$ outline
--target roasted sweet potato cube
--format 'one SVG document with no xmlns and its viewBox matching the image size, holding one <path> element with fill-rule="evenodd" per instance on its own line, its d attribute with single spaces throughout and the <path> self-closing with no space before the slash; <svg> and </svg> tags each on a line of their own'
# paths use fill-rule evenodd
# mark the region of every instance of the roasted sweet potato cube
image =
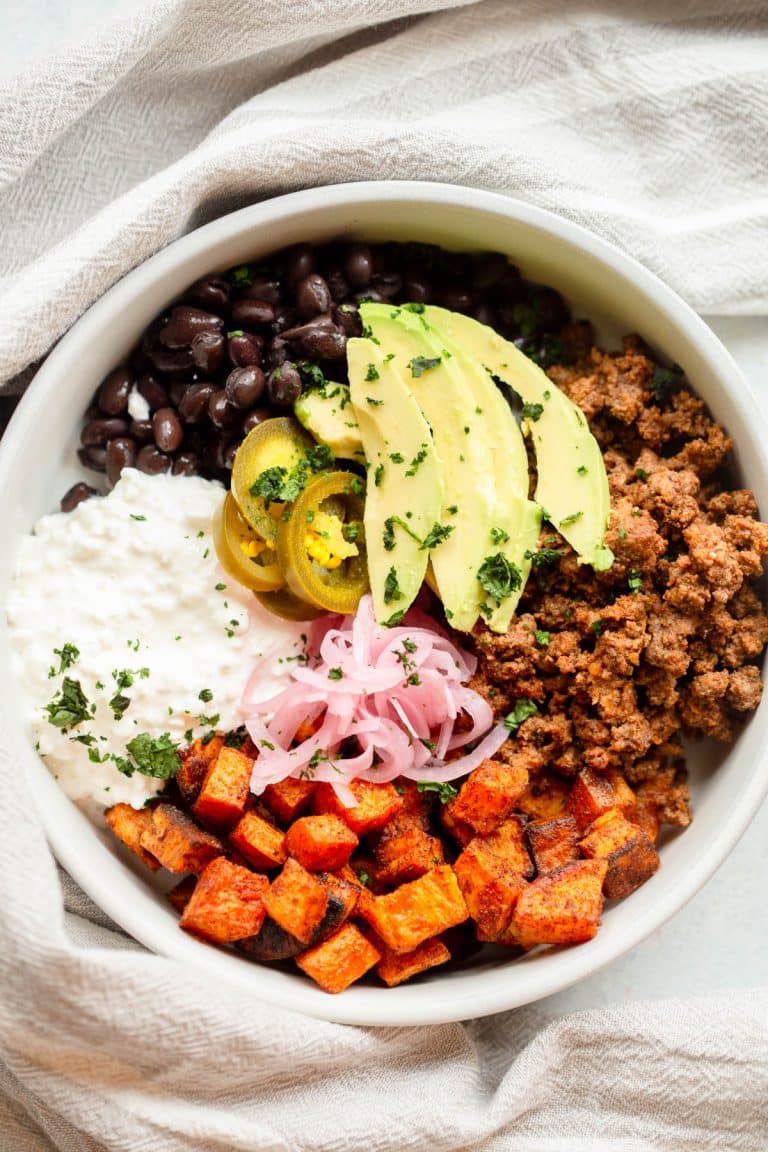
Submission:
<svg viewBox="0 0 768 1152">
<path fill-rule="evenodd" d="M 360 978 L 375 965 L 380 958 L 379 951 L 356 926 L 346 922 L 342 927 L 320 944 L 296 957 L 296 964 L 325 991 L 331 993 L 340 993 Z"/>
<path fill-rule="evenodd" d="M 537 879 L 526 887 L 519 897 L 510 925 L 511 932 L 507 934 L 506 942 L 525 948 L 540 944 L 562 945 L 577 944 L 591 939 L 597 931 L 603 904 L 602 886 L 607 870 L 606 861 L 594 859 L 575 862 Z"/>
<path fill-rule="evenodd" d="M 398 954 L 383 946 L 381 958 L 376 967 L 377 974 L 391 988 L 435 966 L 448 962 L 451 958 L 451 953 L 442 941 L 436 938 L 431 938 L 426 940 L 411 952 Z"/>
<path fill-rule="evenodd" d="M 439 821 L 442 827 L 461 847 L 465 847 L 476 835 L 474 828 L 466 822 L 455 817 L 450 808 L 450 804 L 441 804 L 439 811 Z"/>
<path fill-rule="evenodd" d="M 383 827 L 403 806 L 402 799 L 392 784 L 388 783 L 377 784 L 361 780 L 353 780 L 349 786 L 357 801 L 355 805 L 348 808 L 341 802 L 330 784 L 322 783 L 318 785 L 313 800 L 314 811 L 318 814 L 330 813 L 341 817 L 356 835 L 362 837 Z"/>
<path fill-rule="evenodd" d="M 299 817 L 288 829 L 285 835 L 285 846 L 288 853 L 310 871 L 330 871 L 346 864 L 359 842 L 357 836 L 341 818 L 332 814 Z"/>
<path fill-rule="evenodd" d="M 631 821 L 643 830 L 654 845 L 659 834 L 661 822 L 657 807 L 653 804 L 641 799 L 636 805 L 630 816 Z"/>
<path fill-rule="evenodd" d="M 588 858 L 606 860 L 608 867 L 603 886 L 604 896 L 609 899 L 623 899 L 652 876 L 659 867 L 660 859 L 651 841 L 644 831 L 635 824 L 628 821 L 618 810 L 614 809 L 603 814 L 593 823 L 580 843 L 582 854 Z"/>
<path fill-rule="evenodd" d="M 240 750 L 229 747 L 222 747 L 216 759 L 210 764 L 197 799 L 192 810 L 197 819 L 217 830 L 231 828 L 243 814 L 249 795 L 253 762 Z"/>
<path fill-rule="evenodd" d="M 286 861 L 285 834 L 257 811 L 248 809 L 243 815 L 229 837 L 229 843 L 250 863 L 256 868 L 268 870 L 278 867 Z"/>
<path fill-rule="evenodd" d="M 470 915 L 476 923 L 478 940 L 494 941 L 502 936 L 509 923 L 520 895 L 526 883 L 520 872 L 510 867 L 503 858 L 495 854 L 481 838 L 475 838 L 458 857 L 454 865 L 457 880 Z"/>
<path fill-rule="evenodd" d="M 302 812 L 308 807 L 316 786 L 315 782 L 296 779 L 289 777 L 277 783 L 266 786 L 262 798 L 269 811 L 280 821 L 285 824 L 289 824 Z"/>
<path fill-rule="evenodd" d="M 510 869 L 529 880 L 534 874 L 534 867 L 528 850 L 525 833 L 526 823 L 523 817 L 513 815 L 505 820 L 492 832 L 483 839 L 485 846 L 496 855 L 503 859 Z"/>
<path fill-rule="evenodd" d="M 615 807 L 619 808 L 628 818 L 632 818 L 632 814 L 637 806 L 637 798 L 635 793 L 629 785 L 620 771 L 611 768 L 606 774 L 606 778 L 610 781 L 615 797 Z"/>
<path fill-rule="evenodd" d="M 216 759 L 223 745 L 223 737 L 217 734 L 208 740 L 198 739 L 180 752 L 181 765 L 175 777 L 175 781 L 183 799 L 190 807 L 196 801 L 209 768 Z"/>
<path fill-rule="evenodd" d="M 269 916 L 266 916 L 260 930 L 256 935 L 247 937 L 236 942 L 236 948 L 255 961 L 265 963 L 279 961 L 293 958 L 306 948 L 306 944 L 287 932 Z"/>
<path fill-rule="evenodd" d="M 183 912 L 194 890 L 197 883 L 197 877 L 192 875 L 187 875 L 166 893 L 166 897 L 171 904 L 180 915 Z"/>
<path fill-rule="evenodd" d="M 164 868 L 173 873 L 200 873 L 213 858 L 224 853 L 224 845 L 217 837 L 202 829 L 185 813 L 169 803 L 160 803 L 151 810 L 151 818 L 140 839 L 141 847 L 157 859 Z"/>
<path fill-rule="evenodd" d="M 374 851 L 377 864 L 377 880 L 383 887 L 391 887 L 417 878 L 444 862 L 444 854 L 442 842 L 427 832 L 411 817 L 398 828 L 392 826 L 400 824 L 400 817 L 396 816 L 384 829 Z"/>
<path fill-rule="evenodd" d="M 267 878 L 231 862 L 222 856 L 209 863 L 201 874 L 181 917 L 180 926 L 188 932 L 218 943 L 228 943 L 255 935 L 261 927 L 265 916 L 263 899 L 269 886 Z"/>
<path fill-rule="evenodd" d="M 469 824 L 479 835 L 487 835 L 505 819 L 513 809 L 516 801 L 524 792 L 528 783 L 528 770 L 521 765 L 510 765 L 492 760 L 485 760 L 471 773 L 461 787 L 458 795 L 446 805 L 451 818 Z"/>
<path fill-rule="evenodd" d="M 326 912 L 328 897 L 327 889 L 318 879 L 290 856 L 280 873 L 273 881 L 265 897 L 265 906 L 268 913 L 281 927 L 307 945 Z"/>
<path fill-rule="evenodd" d="M 579 858 L 578 843 L 580 834 L 575 818 L 569 813 L 557 819 L 540 823 L 529 823 L 525 830 L 538 875 L 545 875 Z"/>
<path fill-rule="evenodd" d="M 431 817 L 434 804 L 434 794 L 419 790 L 416 781 L 400 777 L 395 783 L 395 787 L 402 800 L 402 810 L 393 817 L 390 823 L 397 823 L 401 818 L 410 823 L 416 823 L 421 827 L 426 830 L 430 827 Z"/>
<path fill-rule="evenodd" d="M 312 947 L 333 933 L 352 916 L 358 905 L 359 893 L 359 885 L 351 883 L 331 873 L 318 873 L 317 878 L 327 890 L 328 902 L 322 919 L 312 935 L 308 945 Z"/>
<path fill-rule="evenodd" d="M 402 885 L 391 893 L 371 898 L 368 908 L 358 905 L 358 912 L 368 920 L 388 947 L 399 953 L 410 952 L 423 941 L 467 919 L 468 911 L 453 869 L 447 865 L 443 865 L 413 881 Z"/>
<path fill-rule="evenodd" d="M 570 783 L 555 773 L 543 771 L 532 778 L 525 792 L 515 803 L 516 810 L 523 813 L 533 820 L 544 821 L 556 819 L 566 812 L 570 787 Z"/>
<path fill-rule="evenodd" d="M 157 859 L 141 845 L 141 838 L 151 821 L 151 810 L 147 808 L 141 809 L 135 809 L 128 803 L 119 803 L 105 810 L 105 821 L 116 837 L 122 841 L 144 864 L 153 871 L 157 871 L 160 865 Z"/>
<path fill-rule="evenodd" d="M 588 768 L 584 768 L 573 781 L 568 805 L 581 831 L 585 830 L 596 818 L 609 809 L 617 807 L 617 795 L 610 780 L 605 776 L 601 776 Z"/>
</svg>

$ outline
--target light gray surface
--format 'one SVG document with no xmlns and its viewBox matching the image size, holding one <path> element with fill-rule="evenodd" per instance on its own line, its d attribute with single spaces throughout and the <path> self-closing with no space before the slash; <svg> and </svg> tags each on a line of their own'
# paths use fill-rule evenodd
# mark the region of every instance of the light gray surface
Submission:
<svg viewBox="0 0 768 1152">
<path fill-rule="evenodd" d="M 768 981 L 768 918 L 765 914 L 765 885 L 768 872 L 768 807 L 766 803 L 729 859 L 687 907 L 630 954 L 575 987 L 541 1002 L 540 1008 L 549 1016 L 627 1000 L 700 994 L 719 989 L 753 986 Z M 28 0 L 26 4 L 5 2 L 0 11 L 0 80 L 13 75 L 44 55 L 93 37 L 100 30 L 143 7 L 141 0 L 73 0 L 64 6 L 57 0 Z M 764 319 L 712 319 L 711 325 L 735 357 L 758 393 L 768 406 L 768 322 Z"/>
</svg>

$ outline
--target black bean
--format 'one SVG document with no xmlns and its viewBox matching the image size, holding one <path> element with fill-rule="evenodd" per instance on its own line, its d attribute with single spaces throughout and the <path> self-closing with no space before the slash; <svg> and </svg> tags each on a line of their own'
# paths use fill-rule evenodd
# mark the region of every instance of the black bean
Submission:
<svg viewBox="0 0 768 1152">
<path fill-rule="evenodd" d="M 169 401 L 169 396 L 168 392 L 155 375 L 148 373 L 141 375 L 138 380 L 137 389 L 147 402 L 151 410 L 167 406 Z"/>
<path fill-rule="evenodd" d="M 497 323 L 497 318 L 494 310 L 489 304 L 481 303 L 472 309 L 472 314 L 477 321 L 489 327 L 495 328 Z"/>
<path fill-rule="evenodd" d="M 223 439 L 220 441 L 219 450 L 217 453 L 217 463 L 227 471 L 231 471 L 238 448 L 241 441 L 239 436 L 235 438 L 227 440 Z"/>
<path fill-rule="evenodd" d="M 72 486 L 61 499 L 60 504 L 61 511 L 66 513 L 70 512 L 82 502 L 94 496 L 100 495 L 97 490 L 84 482 L 80 482 Z"/>
<path fill-rule="evenodd" d="M 167 322 L 160 330 L 157 338 L 160 344 L 169 349 L 178 349 L 190 346 L 195 335 L 204 332 L 220 333 L 223 329 L 223 321 L 220 317 L 189 305 L 176 305 L 171 309 Z"/>
<path fill-rule="evenodd" d="M 231 404 L 238 408 L 245 409 L 250 408 L 260 400 L 265 388 L 265 377 L 261 368 L 256 365 L 235 368 L 228 376 L 225 385 L 226 394 Z"/>
<path fill-rule="evenodd" d="M 188 372 L 194 365 L 194 361 L 191 346 L 187 346 L 173 349 L 164 346 L 158 342 L 150 346 L 147 353 L 153 368 L 160 372 L 172 374 L 182 372 Z"/>
<path fill-rule="evenodd" d="M 409 302 L 420 303 L 429 303 L 432 298 L 432 289 L 428 280 L 423 276 L 416 274 L 410 274 L 405 277 L 402 290 L 404 299 Z"/>
<path fill-rule="evenodd" d="M 330 313 L 326 313 L 317 316 L 303 324 L 287 329 L 279 334 L 283 340 L 290 341 L 303 339 L 309 333 L 318 331 L 329 332 L 335 331 L 336 327 L 333 319 Z"/>
<path fill-rule="evenodd" d="M 372 281 L 372 288 L 382 297 L 388 300 L 399 294 L 402 288 L 402 278 L 399 274 L 392 272 L 388 272 L 374 277 Z"/>
<path fill-rule="evenodd" d="M 340 359 L 345 356 L 347 337 L 343 332 L 337 331 L 330 332 L 314 330 L 307 333 L 301 341 L 302 347 L 308 357 L 332 360 Z"/>
<path fill-rule="evenodd" d="M 113 440 L 107 445 L 106 462 L 106 474 L 110 486 L 116 484 L 123 469 L 135 465 L 137 444 L 131 439 L 122 437 Z"/>
<path fill-rule="evenodd" d="M 248 414 L 243 423 L 243 432 L 245 436 L 255 427 L 266 420 L 272 418 L 273 414 L 269 408 L 264 407 L 255 409 Z"/>
<path fill-rule="evenodd" d="M 339 267 L 333 266 L 328 268 L 327 273 L 325 278 L 329 288 L 333 302 L 338 303 L 343 302 L 350 293 L 350 284 Z"/>
<path fill-rule="evenodd" d="M 373 263 L 370 246 L 357 243 L 348 245 L 344 261 L 344 270 L 349 284 L 355 288 L 364 288 L 370 283 L 373 272 Z"/>
<path fill-rule="evenodd" d="M 173 475 L 198 475 L 200 468 L 200 463 L 198 458 L 194 453 L 188 452 L 178 453 L 173 462 L 172 471 Z"/>
<path fill-rule="evenodd" d="M 102 412 L 110 416 L 120 416 L 127 410 L 129 397 L 134 381 L 134 374 L 129 368 L 122 366 L 113 370 L 104 380 L 98 392 L 97 403 Z"/>
<path fill-rule="evenodd" d="M 287 265 L 286 270 L 286 278 L 288 283 L 292 285 L 312 274 L 315 266 L 315 255 L 312 246 L 308 244 L 298 244 L 286 252 Z"/>
<path fill-rule="evenodd" d="M 362 332 L 362 325 L 357 308 L 351 304 L 343 304 L 334 308 L 333 315 L 333 319 L 337 326 L 348 337 L 360 336 Z"/>
<path fill-rule="evenodd" d="M 282 408 L 290 408 L 300 396 L 302 392 L 302 384 L 300 375 L 295 365 L 289 361 L 285 361 L 281 366 L 274 369 L 270 374 L 267 381 L 267 389 L 270 400 L 275 407 Z"/>
<path fill-rule="evenodd" d="M 270 326 L 270 333 L 273 335 L 281 335 L 284 331 L 296 325 L 297 317 L 295 309 L 286 305 L 282 305 L 275 309 L 275 317 Z"/>
<path fill-rule="evenodd" d="M 569 311 L 562 296 L 554 290 L 549 288 L 543 288 L 535 291 L 531 301 L 536 319 L 537 329 L 544 331 L 557 331 L 569 320 Z"/>
<path fill-rule="evenodd" d="M 192 382 L 185 380 L 176 380 L 171 382 L 169 389 L 169 394 L 172 407 L 177 408 L 181 400 Z"/>
<path fill-rule="evenodd" d="M 183 439 L 183 428 L 176 413 L 170 406 L 156 410 L 152 418 L 152 425 L 155 442 L 161 452 L 172 453 L 179 448 Z"/>
<path fill-rule="evenodd" d="M 104 447 L 110 439 L 124 435 L 128 430 L 128 423 L 124 420 L 115 418 L 90 420 L 81 430 L 81 442 L 84 447 Z"/>
<path fill-rule="evenodd" d="M 170 457 L 160 451 L 153 445 L 145 445 L 140 451 L 136 459 L 136 466 L 139 470 L 148 474 L 155 475 L 165 473 L 169 470 L 171 463 Z"/>
<path fill-rule="evenodd" d="M 514 301 L 520 299 L 523 293 L 523 282 L 520 274 L 517 268 L 509 264 L 501 280 L 492 287 L 492 298 L 495 299 L 499 298 L 505 301 Z"/>
<path fill-rule="evenodd" d="M 262 356 L 264 343 L 263 337 L 259 335 L 236 330 L 236 331 L 229 333 L 227 347 L 229 361 L 235 367 L 244 367 L 251 364 L 260 364 Z"/>
<path fill-rule="evenodd" d="M 230 286 L 226 280 L 216 277 L 206 277 L 193 284 L 186 294 L 188 298 L 201 308 L 215 312 L 224 312 L 228 308 L 230 293 Z"/>
<path fill-rule="evenodd" d="M 236 325 L 248 327 L 271 323 L 275 317 L 274 307 L 266 301 L 249 298 L 235 301 L 232 306 L 231 313 L 233 321 Z"/>
<path fill-rule="evenodd" d="M 255 299 L 275 306 L 281 301 L 281 287 L 279 281 L 263 277 L 255 277 L 251 284 L 239 293 L 238 299 Z"/>
<path fill-rule="evenodd" d="M 226 346 L 225 339 L 221 333 L 213 332 L 200 332 L 194 336 L 191 345 L 191 352 L 196 367 L 203 373 L 209 375 L 220 370 L 224 362 Z"/>
<path fill-rule="evenodd" d="M 225 389 L 219 389 L 210 396 L 208 404 L 208 415 L 214 427 L 220 429 L 230 426 L 234 423 L 237 417 L 237 411 L 229 402 Z"/>
<path fill-rule="evenodd" d="M 473 305 L 472 295 L 466 289 L 459 285 L 452 285 L 441 289 L 438 293 L 438 300 L 443 307 L 452 311 L 463 313 L 468 313 L 471 309 Z"/>
<path fill-rule="evenodd" d="M 472 258 L 472 275 L 471 282 L 474 290 L 481 293 L 486 291 L 502 281 L 507 273 L 509 268 L 508 260 L 502 253 L 490 251 L 474 254 Z"/>
<path fill-rule="evenodd" d="M 78 449 L 78 456 L 82 464 L 86 467 L 100 472 L 104 472 L 106 467 L 106 447 L 90 446 Z"/>
<path fill-rule="evenodd" d="M 272 369 L 276 368 L 285 363 L 288 357 L 288 350 L 287 345 L 282 337 L 278 336 L 271 340 L 266 350 L 265 357 L 264 356 L 266 368 Z"/>
<path fill-rule="evenodd" d="M 358 305 L 365 302 L 386 303 L 385 297 L 372 287 L 368 288 L 352 294 L 351 301 Z"/>
<path fill-rule="evenodd" d="M 318 314 L 329 312 L 331 304 L 331 295 L 326 281 L 317 274 L 313 273 L 296 284 L 296 305 L 300 318 L 308 319 Z"/>
<path fill-rule="evenodd" d="M 130 437 L 140 443 L 148 443 L 152 441 L 153 437 L 152 424 L 151 419 L 139 421 L 132 421 L 129 427 L 129 433 Z"/>
</svg>

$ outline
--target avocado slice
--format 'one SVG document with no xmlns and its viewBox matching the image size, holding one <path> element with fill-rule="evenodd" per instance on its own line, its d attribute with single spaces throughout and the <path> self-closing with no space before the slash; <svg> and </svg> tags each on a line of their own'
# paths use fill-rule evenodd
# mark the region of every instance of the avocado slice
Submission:
<svg viewBox="0 0 768 1152">
<path fill-rule="evenodd" d="M 440 523 L 453 531 L 431 552 L 432 569 L 448 619 L 459 630 L 470 631 L 481 612 L 499 630 L 504 630 L 519 598 L 530 564 L 524 554 L 532 540 L 533 549 L 538 532 L 538 512 L 529 508 L 526 496 L 528 479 L 522 440 L 517 459 L 512 448 L 520 433 L 507 406 L 501 436 L 490 430 L 493 422 L 475 410 L 486 404 L 488 387 L 482 374 L 458 354 L 454 355 L 419 314 L 408 309 L 370 303 L 361 305 L 361 316 L 365 328 L 405 376 L 407 384 L 430 425 L 437 450 L 444 467 L 445 498 Z M 477 578 L 486 561 L 495 561 L 495 570 L 507 576 L 507 588 L 493 582 L 503 595 L 494 598 Z M 501 485 L 495 468 L 506 455 L 511 461 Z"/>
<path fill-rule="evenodd" d="M 347 385 L 327 382 L 323 389 L 312 389 L 304 393 L 295 403 L 294 412 L 297 419 L 317 441 L 328 446 L 336 458 L 350 459 L 364 464 L 365 455 L 355 412 L 351 403 L 350 390 Z"/>
<path fill-rule="evenodd" d="M 418 595 L 431 553 L 424 543 L 439 520 L 443 501 L 443 471 L 429 426 L 393 357 L 388 357 L 373 340 L 353 337 L 347 344 L 351 407 L 355 414 L 368 470 L 364 519 L 368 567 L 376 618 L 381 624 L 396 623 Z"/>
<path fill-rule="evenodd" d="M 603 543 L 610 513 L 610 500 L 607 476 L 601 451 L 580 408 L 558 388 L 535 363 L 493 330 L 470 317 L 433 306 L 425 306 L 423 316 L 452 345 L 459 345 L 491 374 L 507 383 L 523 400 L 525 421 L 536 455 L 538 482 L 535 496 L 545 515 L 574 549 L 580 563 L 590 564 L 597 572 L 609 568 L 613 562 L 613 552 Z"/>
</svg>

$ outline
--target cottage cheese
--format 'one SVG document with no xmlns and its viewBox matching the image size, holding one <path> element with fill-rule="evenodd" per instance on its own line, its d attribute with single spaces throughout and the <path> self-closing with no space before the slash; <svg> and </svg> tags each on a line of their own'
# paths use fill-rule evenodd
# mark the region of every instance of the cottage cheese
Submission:
<svg viewBox="0 0 768 1152">
<path fill-rule="evenodd" d="M 139 733 L 170 734 L 174 740 L 183 741 L 185 731 L 205 732 L 199 717 L 220 715 L 216 727 L 231 728 L 243 722 L 237 706 L 254 662 L 267 656 L 262 699 L 283 688 L 294 664 L 284 659 L 299 654 L 304 626 L 279 620 L 262 609 L 249 591 L 236 584 L 217 563 L 210 532 L 213 517 L 220 511 L 225 491 L 217 484 L 198 478 L 148 475 L 127 469 L 109 496 L 81 503 L 72 513 L 45 516 L 22 544 L 7 609 L 13 657 L 25 699 L 26 719 L 46 764 L 72 800 L 108 805 L 123 800 L 138 807 L 162 786 L 162 781 L 136 773 L 131 777 L 121 774 L 112 762 L 93 763 L 77 735 L 91 735 L 100 754 L 126 755 L 126 743 Z M 50 724 L 44 706 L 60 692 L 62 675 L 48 676 L 60 663 L 52 650 L 73 643 L 81 655 L 65 674 L 79 681 L 88 700 L 97 705 L 93 717 L 65 733 Z M 134 675 L 133 685 L 123 690 L 131 703 L 118 721 L 108 703 L 115 692 L 114 674 L 126 669 Z"/>
</svg>

